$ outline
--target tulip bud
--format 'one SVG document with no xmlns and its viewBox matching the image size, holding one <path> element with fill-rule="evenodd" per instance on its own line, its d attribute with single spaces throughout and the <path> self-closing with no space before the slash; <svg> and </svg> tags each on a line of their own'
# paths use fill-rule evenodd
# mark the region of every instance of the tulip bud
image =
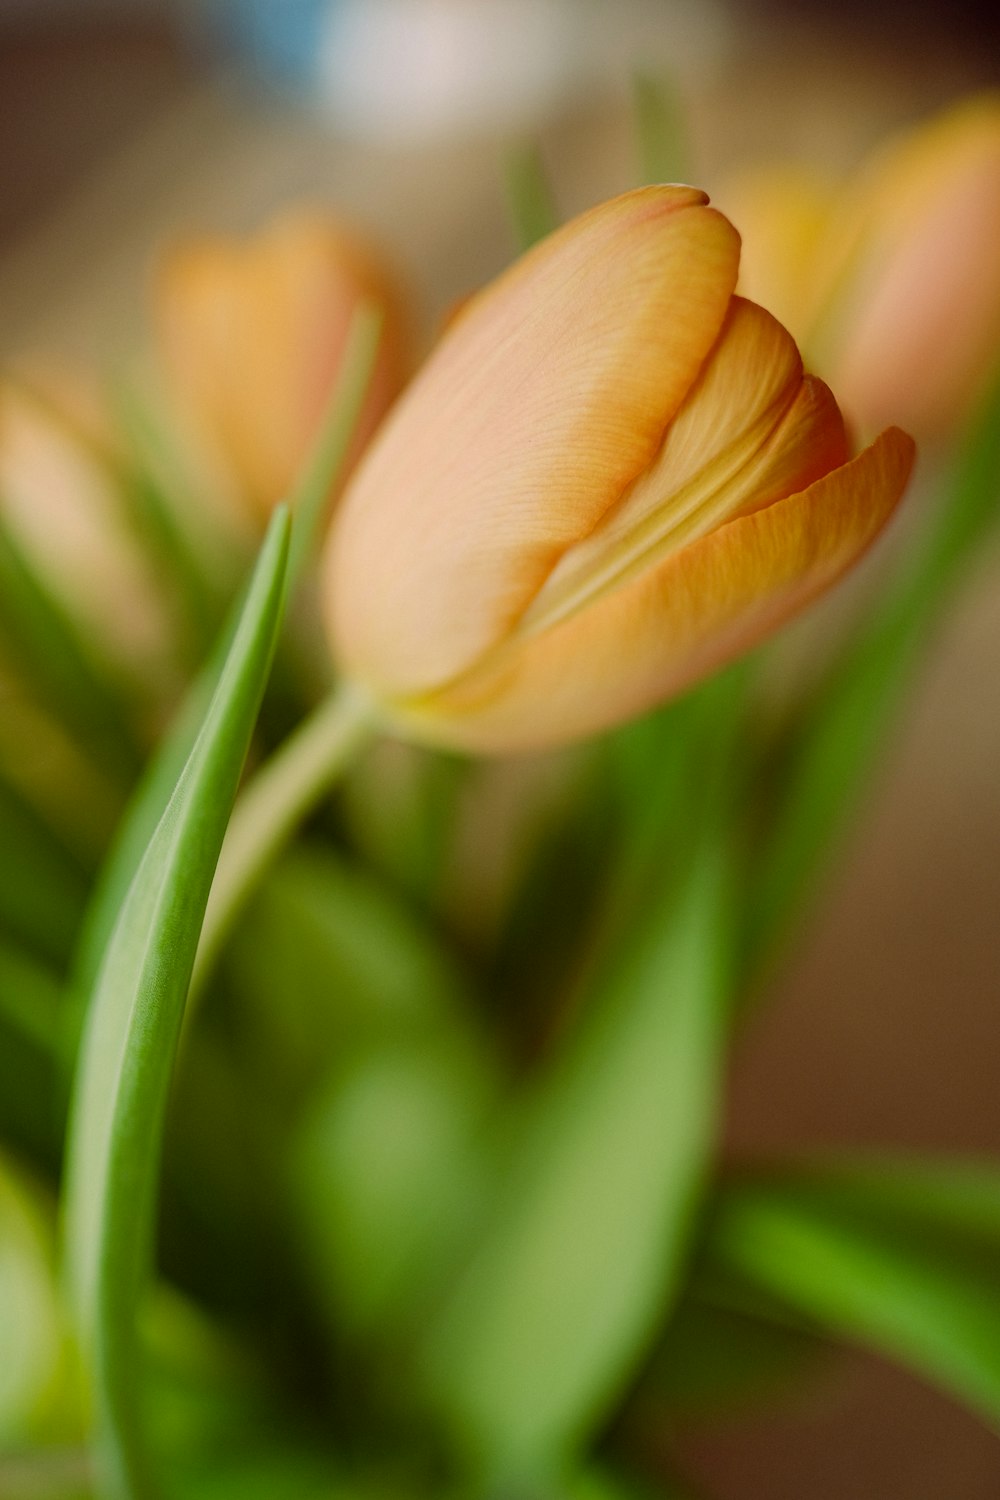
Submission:
<svg viewBox="0 0 1000 1500">
<path fill-rule="evenodd" d="M 968 101 L 886 146 L 854 182 L 837 189 L 789 168 L 761 169 L 730 185 L 725 202 L 744 238 L 740 288 L 785 319 L 813 365 L 831 381 L 847 413 L 863 431 L 876 431 L 886 420 L 898 420 L 924 438 L 946 438 L 982 394 L 1000 358 L 1000 96 Z"/>
<path fill-rule="evenodd" d="M 170 649 L 169 613 L 161 590 L 131 528 L 122 492 L 120 463 L 110 424 L 88 383 L 65 370 L 35 370 L 29 378 L 0 382 L 0 519 L 39 576 L 110 659 L 145 672 L 162 664 Z"/>
<path fill-rule="evenodd" d="M 736 296 L 739 236 L 701 191 L 655 186 L 599 206 L 549 237 L 467 304 L 377 436 L 342 500 L 324 563 L 329 626 L 339 663 L 408 734 L 444 744 L 497 752 L 554 745 L 614 724 L 655 704 L 747 649 L 844 572 L 873 540 L 901 495 L 912 462 L 912 441 L 893 429 L 851 462 L 840 411 L 824 384 L 805 375 L 794 342 L 768 312 Z"/>
<path fill-rule="evenodd" d="M 365 243 L 320 215 L 300 211 L 277 219 L 247 242 L 221 238 L 190 240 L 166 252 L 153 288 L 162 360 L 178 410 L 213 481 L 259 521 L 287 496 L 315 438 L 342 362 L 353 318 L 362 303 L 370 303 L 385 314 L 379 350 L 355 438 L 355 457 L 397 393 L 403 378 L 402 318 L 388 275 Z"/>
</svg>

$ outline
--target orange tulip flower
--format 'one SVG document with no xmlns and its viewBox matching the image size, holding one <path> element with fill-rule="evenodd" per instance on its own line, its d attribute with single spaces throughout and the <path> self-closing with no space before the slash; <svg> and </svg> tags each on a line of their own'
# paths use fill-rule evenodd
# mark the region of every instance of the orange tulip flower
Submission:
<svg viewBox="0 0 1000 1500">
<path fill-rule="evenodd" d="M 401 311 L 389 276 L 367 244 L 319 214 L 297 211 L 279 218 L 246 242 L 226 238 L 194 239 L 168 250 L 157 271 L 154 304 L 164 367 L 177 405 L 216 483 L 223 485 L 260 520 L 288 494 L 314 440 L 343 359 L 352 320 L 362 301 L 383 310 L 384 320 L 376 362 L 355 439 L 355 457 L 402 385 L 404 358 Z"/>
<path fill-rule="evenodd" d="M 613 725 L 677 692 L 754 644 L 849 568 L 879 532 L 903 491 L 914 453 L 911 439 L 893 428 L 851 460 L 841 415 L 826 385 L 806 375 L 792 339 L 767 311 L 734 295 L 739 263 L 739 236 L 701 191 L 655 186 L 602 204 L 552 235 L 467 304 L 376 438 L 343 497 L 324 559 L 328 620 L 339 663 L 410 736 L 495 753 L 553 745 Z"/>
<path fill-rule="evenodd" d="M 887 420 L 898 420 L 923 438 L 947 438 L 982 393 L 1000 359 L 1000 99 L 990 95 L 967 101 L 885 147 L 854 183 L 838 187 L 820 183 L 809 172 L 783 167 L 758 170 L 729 185 L 725 205 L 744 237 L 740 289 L 774 309 L 795 335 L 813 366 L 831 381 L 849 417 L 864 431 L 875 431 Z"/>
</svg>

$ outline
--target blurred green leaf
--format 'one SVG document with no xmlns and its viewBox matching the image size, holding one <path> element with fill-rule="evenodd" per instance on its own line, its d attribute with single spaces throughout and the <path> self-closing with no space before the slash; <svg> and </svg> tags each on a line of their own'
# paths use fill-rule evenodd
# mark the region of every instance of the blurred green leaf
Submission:
<svg viewBox="0 0 1000 1500">
<path fill-rule="evenodd" d="M 206 712 L 226 664 L 241 614 L 239 605 L 232 612 L 206 664 L 188 692 L 166 736 L 143 771 L 93 887 L 82 924 L 72 966 L 62 1048 L 66 1063 L 73 1064 L 84 1017 L 84 1008 L 97 978 L 106 947 L 121 907 L 148 844 L 168 804 L 201 729 Z"/>
<path fill-rule="evenodd" d="M 8 944 L 0 941 L 0 1137 L 55 1176 L 62 1136 L 64 1096 L 57 1066 L 58 1012 L 62 996 L 57 978 L 46 968 Z"/>
<path fill-rule="evenodd" d="M 655 1482 L 644 1480 L 605 1465 L 599 1467 L 595 1465 L 574 1475 L 562 1483 L 537 1491 L 537 1500 L 695 1500 L 694 1492 L 680 1479 L 658 1472 Z"/>
<path fill-rule="evenodd" d="M 655 75 L 639 71 L 633 77 L 633 110 L 638 149 L 640 180 L 643 184 L 677 183 L 689 180 L 688 150 L 683 109 L 674 82 L 665 75 Z"/>
<path fill-rule="evenodd" d="M 457 1259 L 458 1251 L 481 1216 L 494 1173 L 487 1155 L 485 1117 L 494 1100 L 493 1078 L 486 1060 L 476 1058 L 456 1039 L 441 1037 L 417 1042 L 411 1039 L 374 1047 L 343 1068 L 310 1108 L 296 1143 L 293 1160 L 300 1235 L 318 1287 L 339 1328 L 379 1336 L 366 1352 L 399 1342 Z"/>
<path fill-rule="evenodd" d="M 46 961 L 62 966 L 68 961 L 85 906 L 87 891 L 86 875 L 35 811 L 0 779 L 0 906 L 0 930 Z"/>
<path fill-rule="evenodd" d="M 210 886 L 270 664 L 281 615 L 289 526 L 284 510 L 272 520 L 228 657 L 200 734 L 130 886 L 108 946 L 90 1006 L 70 1117 L 65 1205 L 65 1245 L 70 1286 L 85 1360 L 95 1378 L 99 1447 L 109 1493 L 138 1500 L 159 1494 L 159 1482 L 147 1451 L 143 1418 L 143 1384 L 137 1345 L 136 1315 L 148 1268 L 164 1110 L 189 980 Z"/>
<path fill-rule="evenodd" d="M 402 1332 L 402 1324 L 453 1251 L 485 1188 L 481 1142 L 483 1117 L 498 1093 L 498 1065 L 478 1027 L 467 980 L 449 954 L 389 887 L 328 851 L 308 844 L 290 852 L 273 871 L 248 912 L 228 955 L 227 971 L 241 1004 L 241 1047 L 256 1054 L 248 1065 L 260 1080 L 259 1095 L 300 1125 L 290 1151 L 298 1240 L 321 1299 L 342 1326 Z"/>
<path fill-rule="evenodd" d="M 69 615 L 42 581 L 7 529 L 0 525 L 0 626 L 8 649 L 35 697 L 73 729 L 110 768 L 129 778 L 138 767 L 138 754 L 121 686 L 86 645 Z"/>
<path fill-rule="evenodd" d="M 396 742 L 382 741 L 352 767 L 345 780 L 344 797 L 350 836 L 366 860 L 427 911 L 436 911 L 441 893 L 441 884 L 455 831 L 460 798 L 474 771 L 475 763 L 458 755 L 433 752 Z"/>
<path fill-rule="evenodd" d="M 524 142 L 508 151 L 506 162 L 506 183 L 509 214 L 515 231 L 518 250 L 523 252 L 557 228 L 559 220 L 549 179 L 537 142 Z"/>
<path fill-rule="evenodd" d="M 808 1329 L 769 1316 L 757 1309 L 711 1301 L 697 1289 L 688 1291 L 678 1305 L 642 1383 L 646 1395 L 673 1418 L 699 1416 L 749 1408 L 785 1395 L 821 1366 L 830 1354 L 830 1343 Z"/>
<path fill-rule="evenodd" d="M 705 1256 L 706 1268 L 738 1277 L 840 1337 L 866 1345 L 909 1366 L 977 1410 L 994 1425 L 1000 1424 L 1000 1166 L 888 1160 L 879 1162 L 793 1168 L 736 1178 L 721 1194 L 708 1228 Z"/>
<path fill-rule="evenodd" d="M 776 798 L 768 816 L 761 845 L 754 853 L 745 948 L 745 968 L 755 980 L 768 968 L 801 907 L 812 893 L 838 835 L 861 798 L 866 781 L 884 753 L 892 723 L 912 685 L 930 637 L 967 566 L 979 556 L 1000 527 L 1000 379 L 973 422 L 914 554 L 903 564 L 815 690 L 781 752 Z"/>
<path fill-rule="evenodd" d="M 0 1453 L 31 1441 L 65 1441 L 67 1434 L 59 1429 L 67 1416 L 67 1386 L 66 1332 L 58 1299 L 54 1260 L 54 1226 L 51 1202 L 36 1191 L 30 1182 L 0 1157 L 0 1398 Z"/>
<path fill-rule="evenodd" d="M 7 1454 L 0 1453 L 0 1494 L 7 1500 L 100 1500 L 92 1486 L 89 1456 L 84 1449 L 72 1447 L 38 1447 Z"/>
<path fill-rule="evenodd" d="M 352 316 L 334 385 L 314 445 L 287 499 L 295 522 L 289 561 L 289 587 L 294 587 L 303 568 L 311 561 L 328 516 L 334 494 L 352 446 L 374 371 L 382 332 L 383 314 L 375 304 L 360 303 Z"/>
<path fill-rule="evenodd" d="M 505 1478 L 560 1468 L 573 1447 L 600 1418 L 629 1375 L 676 1291 L 714 1138 L 724 1020 L 728 907 L 727 862 L 717 839 L 705 837 L 691 857 L 680 888 L 666 910 L 654 910 L 602 981 L 594 1006 L 549 1075 L 528 1115 L 501 1203 L 476 1256 L 451 1297 L 425 1351 L 428 1382 L 440 1409 L 459 1440 L 488 1473 Z"/>
<path fill-rule="evenodd" d="M 292 849 L 270 873 L 242 922 L 228 959 L 228 972 L 240 997 L 245 1027 L 255 1030 L 277 1082 L 293 1098 L 303 1099 L 311 1085 L 327 1081 L 330 1071 L 386 1039 L 424 1042 L 434 1037 L 465 1038 L 463 1045 L 472 1052 L 486 1051 L 473 1026 L 474 1002 L 466 976 L 434 934 L 383 883 L 361 868 L 348 864 L 331 849 L 312 844 Z"/>
<path fill-rule="evenodd" d="M 127 456 L 121 477 L 128 512 L 149 554 L 156 559 L 157 573 L 166 580 L 168 596 L 180 616 L 190 654 L 198 659 L 220 623 L 223 605 L 223 591 L 210 568 L 205 546 L 188 533 L 181 508 L 173 496 L 184 481 L 167 482 L 163 477 L 170 464 L 154 417 L 135 388 L 124 382 L 116 385 L 112 392 L 113 407 Z"/>
<path fill-rule="evenodd" d="M 516 834 L 514 873 L 508 877 L 508 893 L 498 901 L 488 960 L 489 990 L 498 1020 L 523 1056 L 535 1056 L 553 1026 L 553 1012 L 586 970 L 602 930 L 602 919 L 619 822 L 619 809 L 609 778 L 607 744 L 598 743 L 563 761 L 547 802 L 526 814 Z"/>
</svg>

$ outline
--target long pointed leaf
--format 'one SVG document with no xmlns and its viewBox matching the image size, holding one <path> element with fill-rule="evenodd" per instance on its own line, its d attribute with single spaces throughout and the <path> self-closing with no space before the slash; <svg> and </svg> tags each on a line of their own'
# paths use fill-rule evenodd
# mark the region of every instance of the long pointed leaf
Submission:
<svg viewBox="0 0 1000 1500">
<path fill-rule="evenodd" d="M 773 959 L 796 914 L 815 888 L 831 849 L 859 801 L 916 676 L 924 647 L 970 562 L 978 557 L 1000 528 L 1000 378 L 974 421 L 917 551 L 899 573 L 845 646 L 796 729 L 764 845 L 755 858 L 748 910 L 746 969 L 757 980 Z"/>
<path fill-rule="evenodd" d="M 71 1111 L 65 1203 L 65 1240 L 69 1285 L 84 1357 L 95 1381 L 99 1449 L 109 1494 L 141 1500 L 160 1491 L 146 1447 L 135 1317 L 148 1270 L 165 1105 L 191 971 L 212 878 L 270 664 L 282 609 L 289 529 L 287 514 L 280 512 L 271 525 L 216 693 L 190 756 L 126 896 L 92 998 Z"/>
<path fill-rule="evenodd" d="M 936 1163 L 883 1162 L 760 1174 L 734 1183 L 722 1194 L 708 1234 L 706 1265 L 742 1279 L 837 1335 L 874 1348 L 906 1364 L 960 1398 L 1000 1429 L 1000 1168 Z"/>
<path fill-rule="evenodd" d="M 655 912 L 642 937 L 602 989 L 599 1004 L 544 1093 L 522 1145 L 498 1219 L 434 1334 L 429 1355 L 431 1386 L 458 1438 L 488 1471 L 509 1476 L 557 1469 L 607 1408 L 646 1346 L 677 1285 L 713 1141 L 724 1018 L 726 863 L 718 844 L 708 839 L 691 861 L 686 881 L 669 914 Z"/>
</svg>

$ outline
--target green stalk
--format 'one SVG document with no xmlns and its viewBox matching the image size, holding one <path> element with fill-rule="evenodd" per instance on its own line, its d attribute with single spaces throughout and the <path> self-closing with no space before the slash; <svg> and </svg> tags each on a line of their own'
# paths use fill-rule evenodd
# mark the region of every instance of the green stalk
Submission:
<svg viewBox="0 0 1000 1500">
<path fill-rule="evenodd" d="M 268 866 L 304 819 L 330 791 L 375 728 L 374 706 L 358 689 L 348 684 L 335 689 L 301 724 L 249 782 L 238 802 L 228 829 L 206 915 L 192 981 L 192 995 L 200 992 L 241 910 Z"/>
<path fill-rule="evenodd" d="M 289 498 L 294 523 L 289 560 L 289 588 L 294 588 L 304 564 L 313 554 L 327 511 L 332 490 L 341 476 L 371 383 L 381 335 L 383 319 L 379 309 L 363 303 L 355 313 L 351 323 L 339 373 L 314 448 Z"/>
<path fill-rule="evenodd" d="M 508 209 L 519 251 L 524 252 L 557 228 L 559 221 L 550 183 L 537 144 L 528 141 L 516 147 L 508 155 L 506 163 L 506 186 Z"/>
</svg>

